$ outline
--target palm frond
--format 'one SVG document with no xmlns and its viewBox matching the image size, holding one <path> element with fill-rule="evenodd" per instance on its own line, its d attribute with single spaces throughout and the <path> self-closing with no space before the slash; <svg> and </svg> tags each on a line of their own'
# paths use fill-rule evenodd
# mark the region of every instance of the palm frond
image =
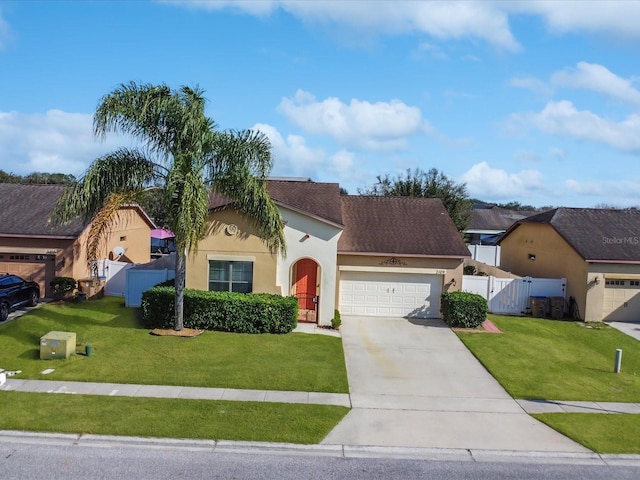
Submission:
<svg viewBox="0 0 640 480">
<path fill-rule="evenodd" d="M 97 260 L 107 234 L 118 217 L 119 212 L 122 207 L 129 205 L 137 204 L 143 192 L 139 190 L 134 192 L 112 193 L 106 199 L 102 207 L 92 219 L 88 235 L 87 248 L 87 260 L 92 276 L 97 276 Z"/>
<path fill-rule="evenodd" d="M 90 166 L 81 179 L 66 191 L 57 203 L 52 215 L 52 221 L 56 224 L 63 223 L 79 216 L 86 221 L 90 220 L 103 206 L 112 193 L 122 193 L 140 191 L 156 179 L 162 177 L 164 173 L 161 166 L 151 161 L 141 151 L 130 149 L 121 149 L 99 158 Z"/>
</svg>

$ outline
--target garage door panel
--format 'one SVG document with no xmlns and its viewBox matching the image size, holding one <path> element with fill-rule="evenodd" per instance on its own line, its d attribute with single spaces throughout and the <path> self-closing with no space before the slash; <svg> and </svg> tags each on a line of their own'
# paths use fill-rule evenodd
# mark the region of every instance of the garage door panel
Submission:
<svg viewBox="0 0 640 480">
<path fill-rule="evenodd" d="M 610 321 L 640 321 L 640 286 L 629 286 L 627 280 L 627 285 L 606 285 L 603 297 L 603 320 Z"/>
<path fill-rule="evenodd" d="M 442 289 L 442 277 L 438 275 L 405 274 L 376 272 L 342 272 L 340 284 L 340 309 L 343 314 L 353 314 L 379 316 L 405 316 L 431 318 L 440 317 L 440 296 Z M 368 295 L 361 296 L 352 294 L 356 291 L 366 291 Z M 373 291 L 377 294 L 368 294 Z"/>
</svg>

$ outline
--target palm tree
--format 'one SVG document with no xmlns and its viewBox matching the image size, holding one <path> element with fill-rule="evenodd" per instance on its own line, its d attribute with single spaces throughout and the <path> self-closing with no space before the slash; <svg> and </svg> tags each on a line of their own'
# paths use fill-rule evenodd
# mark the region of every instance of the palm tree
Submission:
<svg viewBox="0 0 640 480">
<path fill-rule="evenodd" d="M 203 91 L 184 86 L 175 91 L 164 85 L 137 84 L 132 82 L 121 86 L 102 98 L 94 115 L 94 134 L 103 138 L 109 131 L 129 134 L 142 143 L 142 148 L 122 148 L 95 160 L 80 179 L 65 193 L 56 206 L 53 218 L 58 223 L 80 216 L 87 221 L 93 219 L 87 258 L 96 259 L 100 240 L 121 206 L 137 202 L 150 188 L 161 188 L 163 201 L 168 212 L 167 226 L 174 232 L 177 252 L 175 287 L 175 330 L 183 329 L 183 307 L 187 253 L 197 250 L 199 240 L 204 236 L 207 222 L 209 193 L 212 189 L 228 198 L 251 219 L 259 235 L 272 253 L 285 252 L 282 217 L 265 189 L 265 180 L 272 168 L 269 141 L 263 134 L 249 130 L 217 132 L 214 122 L 205 115 Z"/>
</svg>

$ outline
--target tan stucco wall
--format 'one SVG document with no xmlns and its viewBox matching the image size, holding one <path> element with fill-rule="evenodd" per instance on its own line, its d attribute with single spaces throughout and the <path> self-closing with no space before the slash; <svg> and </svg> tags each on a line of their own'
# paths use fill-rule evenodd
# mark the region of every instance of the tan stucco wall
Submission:
<svg viewBox="0 0 640 480">
<path fill-rule="evenodd" d="M 138 209 L 132 208 L 127 208 L 119 211 L 117 216 L 109 231 L 100 243 L 98 259 L 112 259 L 125 262 L 136 263 L 146 263 L 150 261 L 150 235 L 152 227 L 141 215 Z M 65 255 L 73 256 L 73 271 L 71 276 L 77 279 L 86 278 L 91 275 L 87 261 L 87 242 L 90 228 L 86 228 L 78 238 L 73 247 L 65 251 Z M 117 246 L 123 247 L 126 251 L 122 257 L 118 258 L 113 256 L 113 249 Z"/>
<path fill-rule="evenodd" d="M 501 242 L 501 268 L 521 276 L 526 276 L 546 278 L 567 278 L 567 301 L 571 296 L 577 301 L 579 318 L 586 320 L 587 311 L 593 308 L 587 308 L 588 274 L 588 265 L 582 258 L 550 225 L 522 223 Z M 528 259 L 530 254 L 535 255 L 535 260 Z M 601 305 L 598 313 L 602 310 Z"/>
<path fill-rule="evenodd" d="M 452 258 L 435 258 L 388 256 L 352 255 L 338 254 L 338 271 L 336 281 L 336 288 L 335 297 L 337 306 L 339 303 L 339 293 L 340 267 L 375 267 L 377 271 L 382 272 L 386 271 L 401 273 L 405 270 L 410 273 L 413 269 L 425 269 L 430 273 L 443 275 L 443 291 L 456 291 L 461 289 L 463 272 L 463 259 Z M 401 264 L 388 261 L 391 259 L 397 259 Z"/>
<path fill-rule="evenodd" d="M 235 210 L 228 209 L 210 214 L 208 219 L 209 227 L 207 235 L 199 243 L 197 252 L 188 256 L 186 267 L 186 287 L 191 289 L 208 290 L 209 280 L 209 269 L 208 256 L 226 260 L 241 259 L 245 257 L 251 257 L 253 262 L 253 293 L 265 293 L 282 294 L 281 288 L 276 286 L 276 276 L 277 256 L 270 253 L 268 249 L 258 236 L 246 217 Z M 225 227 L 230 224 L 238 226 L 238 232 L 233 235 L 227 233 Z"/>
</svg>

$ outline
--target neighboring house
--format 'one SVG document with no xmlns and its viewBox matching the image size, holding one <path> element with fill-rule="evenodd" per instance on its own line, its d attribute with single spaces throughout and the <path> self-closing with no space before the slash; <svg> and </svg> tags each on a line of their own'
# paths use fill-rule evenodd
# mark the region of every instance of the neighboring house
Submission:
<svg viewBox="0 0 640 480">
<path fill-rule="evenodd" d="M 469 217 L 467 229 L 463 232 L 467 243 L 473 245 L 496 245 L 501 237 L 509 227 L 519 220 L 535 214 L 537 212 L 529 211 L 522 211 L 505 209 L 497 206 L 475 205 L 469 213 Z"/>
<path fill-rule="evenodd" d="M 267 185 L 270 196 L 278 207 L 285 222 L 284 233 L 287 245 L 287 255 L 272 255 L 256 235 L 250 221 L 225 198 L 215 194 L 210 195 L 209 232 L 188 260 L 186 284 L 187 288 L 244 292 L 262 292 L 298 296 L 300 309 L 300 320 L 329 325 L 336 309 L 346 314 L 390 316 L 440 317 L 440 295 L 444 289 L 460 289 L 463 260 L 470 255 L 453 223 L 439 199 L 392 197 L 340 196 L 339 184 L 292 180 L 268 180 Z"/>
<path fill-rule="evenodd" d="M 78 219 L 56 227 L 51 225 L 49 218 L 58 200 L 66 187 L 62 185 L 28 185 L 0 183 L 0 273 L 10 272 L 39 283 L 42 296 L 51 296 L 49 283 L 55 276 L 65 276 L 77 279 L 90 277 L 86 251 L 89 226 Z M 101 243 L 101 258 L 137 263 L 150 262 L 149 242 L 151 229 L 156 227 L 140 207 L 132 206 L 121 209 L 117 219 L 106 238 Z"/>
<path fill-rule="evenodd" d="M 571 208 L 557 208 L 519 221 L 507 231 L 500 242 L 502 253 L 502 268 L 523 276 L 559 278 L 567 277 L 567 294 L 573 298 L 572 315 L 585 321 L 640 320 L 640 210 L 624 210 Z"/>
</svg>

